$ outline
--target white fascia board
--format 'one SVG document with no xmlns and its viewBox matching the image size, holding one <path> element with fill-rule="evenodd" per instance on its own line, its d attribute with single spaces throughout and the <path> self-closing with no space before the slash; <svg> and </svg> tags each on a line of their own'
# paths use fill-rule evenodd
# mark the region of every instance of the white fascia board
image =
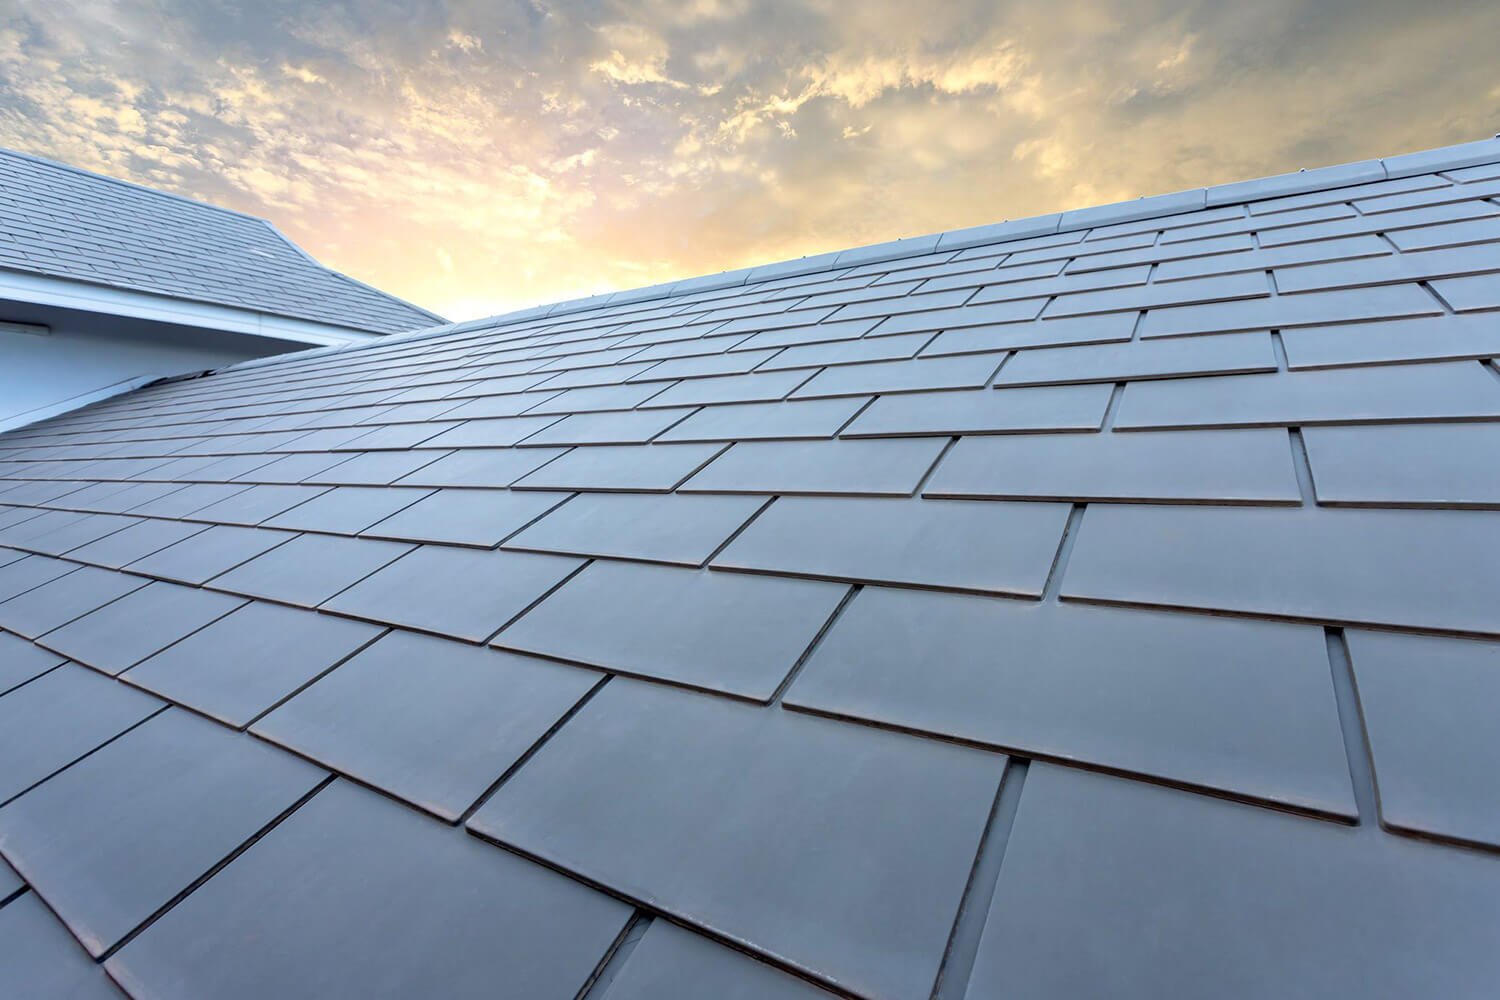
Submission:
<svg viewBox="0 0 1500 1000">
<path fill-rule="evenodd" d="M 383 339 L 380 335 L 255 311 L 168 297 L 23 272 L 0 271 L 0 299 L 249 335 L 320 346 L 339 345 Z"/>
</svg>

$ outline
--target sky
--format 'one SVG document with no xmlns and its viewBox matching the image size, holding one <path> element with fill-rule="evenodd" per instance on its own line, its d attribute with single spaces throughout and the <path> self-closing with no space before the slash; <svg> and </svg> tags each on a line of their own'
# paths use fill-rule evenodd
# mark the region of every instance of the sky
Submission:
<svg viewBox="0 0 1500 1000">
<path fill-rule="evenodd" d="M 1160 2 L 913 0 L 641 0 L 633 3 L 509 0 L 0 0 L 0 145 L 263 216 L 327 265 L 455 319 L 931 232 L 1490 137 L 1500 130 L 1500 4 L 1371 0 Z"/>
</svg>

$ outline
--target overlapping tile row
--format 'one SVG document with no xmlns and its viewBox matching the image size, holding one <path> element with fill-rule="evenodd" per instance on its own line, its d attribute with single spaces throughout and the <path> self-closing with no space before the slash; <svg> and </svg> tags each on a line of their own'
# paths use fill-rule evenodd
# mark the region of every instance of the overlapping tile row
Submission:
<svg viewBox="0 0 1500 1000">
<path fill-rule="evenodd" d="M 1377 180 L 1351 170 L 1350 185 L 1013 239 L 701 290 L 259 364 L 148 388 L 0 437 L 0 848 L 0 986 L 175 996 L 411 995 L 642 996 L 931 997 L 1314 993 L 1401 989 L 1481 996 L 1493 981 L 1500 922 L 1500 747 L 1485 712 L 1500 692 L 1500 253 L 1500 192 L 1490 166 Z"/>
</svg>

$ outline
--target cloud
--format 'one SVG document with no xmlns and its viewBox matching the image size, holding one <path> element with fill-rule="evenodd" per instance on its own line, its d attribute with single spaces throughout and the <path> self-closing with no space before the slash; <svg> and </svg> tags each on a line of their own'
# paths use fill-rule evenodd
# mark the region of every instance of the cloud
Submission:
<svg viewBox="0 0 1500 1000">
<path fill-rule="evenodd" d="M 1500 36 L 1500 9 L 1477 3 L 1402 4 L 1391 0 L 1268 0 L 1264 3 L 1068 0 L 1004 4 L 975 0 L 919 5 L 879 0 L 292 0 L 23 0 L 0 14 L 0 143 L 269 217 L 324 262 L 455 317 L 1005 218 L 1493 135 L 1500 102 L 1489 39 Z"/>
</svg>

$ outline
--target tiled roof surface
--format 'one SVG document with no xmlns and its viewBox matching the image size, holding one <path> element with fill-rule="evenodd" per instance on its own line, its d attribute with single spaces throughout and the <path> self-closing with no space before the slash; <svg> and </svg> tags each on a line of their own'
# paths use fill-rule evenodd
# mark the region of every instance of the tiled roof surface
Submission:
<svg viewBox="0 0 1500 1000">
<path fill-rule="evenodd" d="M 87 282 L 126 290 L 220 305 L 379 333 L 402 332 L 433 325 L 440 317 L 326 268 L 316 262 L 264 220 L 0 148 L 0 269 Z"/>
<path fill-rule="evenodd" d="M 1487 997 L 1500 974 L 1500 369 L 1500 164 L 1441 168 L 1422 173 L 1132 219 L 1087 228 L 882 261 L 277 360 L 141 390 L 0 438 L 0 839 L 0 994 L 152 997 L 492 996 L 539 998 Z"/>
</svg>

